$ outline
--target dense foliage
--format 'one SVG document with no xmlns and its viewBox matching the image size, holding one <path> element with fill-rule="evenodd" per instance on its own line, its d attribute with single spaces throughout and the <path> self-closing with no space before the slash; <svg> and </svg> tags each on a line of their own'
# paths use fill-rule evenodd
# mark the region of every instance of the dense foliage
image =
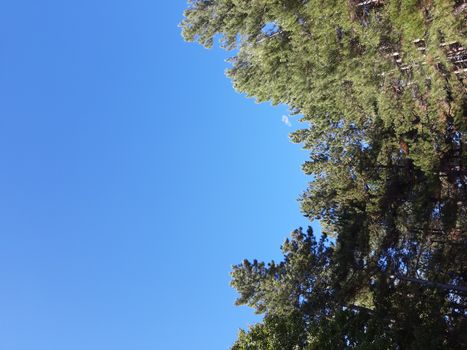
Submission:
<svg viewBox="0 0 467 350">
<path fill-rule="evenodd" d="M 283 246 L 284 260 L 279 263 L 245 262 L 234 267 L 232 284 L 240 294 L 237 304 L 246 304 L 265 314 L 264 321 L 240 333 L 233 350 L 298 349 L 466 349 L 467 345 L 466 297 L 467 293 L 466 202 L 465 132 L 467 125 L 467 52 L 466 25 L 467 3 L 458 0 L 191 0 L 182 25 L 184 38 L 210 47 L 218 37 L 223 48 L 235 51 L 228 74 L 237 90 L 260 101 L 287 104 L 309 127 L 291 133 L 291 139 L 309 151 L 310 157 L 302 169 L 314 179 L 301 197 L 302 211 L 308 218 L 320 220 L 324 234 L 317 240 L 311 231 L 296 230 Z"/>
</svg>

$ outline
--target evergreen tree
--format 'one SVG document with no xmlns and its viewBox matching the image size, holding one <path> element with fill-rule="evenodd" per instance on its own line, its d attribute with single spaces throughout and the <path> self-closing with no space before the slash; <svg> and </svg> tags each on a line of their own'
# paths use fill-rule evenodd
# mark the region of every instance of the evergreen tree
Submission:
<svg viewBox="0 0 467 350">
<path fill-rule="evenodd" d="M 466 178 L 464 137 L 467 125 L 467 100 L 465 84 L 467 77 L 466 3 L 456 0 L 327 0 L 191 0 L 182 25 L 184 38 L 211 47 L 218 36 L 222 47 L 235 51 L 228 74 L 237 90 L 258 100 L 285 104 L 309 126 L 291 133 L 291 139 L 309 151 L 310 157 L 303 166 L 304 172 L 314 177 L 300 199 L 303 215 L 321 222 L 325 235 L 317 242 L 311 232 L 295 231 L 291 240 L 283 245 L 284 261 L 278 264 L 246 261 L 234 268 L 232 285 L 241 293 L 237 303 L 249 305 L 265 315 L 263 322 L 240 334 L 234 349 L 415 349 L 466 348 L 466 311 Z"/>
</svg>

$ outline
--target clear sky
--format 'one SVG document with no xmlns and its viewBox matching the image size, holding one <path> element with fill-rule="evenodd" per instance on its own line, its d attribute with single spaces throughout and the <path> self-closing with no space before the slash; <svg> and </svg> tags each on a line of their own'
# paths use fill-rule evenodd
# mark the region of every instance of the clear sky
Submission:
<svg viewBox="0 0 467 350">
<path fill-rule="evenodd" d="M 287 135 L 298 123 L 292 118 L 292 128 L 281 121 L 287 109 L 261 105 L 234 92 L 224 73 L 226 53 L 183 42 L 178 26 L 186 1 L 128 0 L 18 0 L 1 2 L 0 29 L 0 350 L 108 350 L 130 349 L 211 350 L 228 349 L 239 329 L 256 320 L 250 309 L 234 307 L 235 293 L 229 286 L 230 267 L 244 258 L 278 259 L 280 245 L 293 228 L 308 224 L 301 214 L 296 200 L 308 181 L 299 168 L 307 154 L 289 141 Z"/>
</svg>

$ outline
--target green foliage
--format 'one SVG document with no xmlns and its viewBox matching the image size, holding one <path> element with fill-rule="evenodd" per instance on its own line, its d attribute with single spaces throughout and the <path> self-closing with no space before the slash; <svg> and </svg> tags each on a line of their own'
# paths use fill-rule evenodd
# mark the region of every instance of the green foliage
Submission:
<svg viewBox="0 0 467 350">
<path fill-rule="evenodd" d="M 307 336 L 305 323 L 299 313 L 295 312 L 285 317 L 280 317 L 273 315 L 266 316 L 263 322 L 250 327 L 249 331 L 240 330 L 237 340 L 231 350 L 295 350 L 302 349 L 306 343 Z"/>
<path fill-rule="evenodd" d="M 232 284 L 240 294 L 236 304 L 250 306 L 265 316 L 264 321 L 241 333 L 233 349 L 461 349 L 466 347 L 465 325 L 466 227 L 467 220 L 464 135 L 467 125 L 466 73 L 460 72 L 467 58 L 466 17 L 458 0 L 382 0 L 364 3 L 358 0 L 341 1 L 295 0 L 191 0 L 181 25 L 185 39 L 211 48 L 219 37 L 221 47 L 234 51 L 227 74 L 238 91 L 261 102 L 288 105 L 292 114 L 300 115 L 307 127 L 293 132 L 290 137 L 293 142 L 302 144 L 310 155 L 302 170 L 314 178 L 300 198 L 303 215 L 321 222 L 325 234 L 318 242 L 310 231 L 296 230 L 283 246 L 284 259 L 281 263 L 245 262 L 233 268 Z M 326 236 L 334 238 L 331 245 Z"/>
<path fill-rule="evenodd" d="M 317 243 L 310 227 L 305 234 L 300 228 L 292 233 L 292 240 L 286 240 L 282 247 L 285 259 L 279 264 L 272 262 L 267 265 L 261 262 L 244 260 L 243 264 L 234 266 L 232 273 L 232 286 L 241 294 L 237 300 L 237 305 L 245 304 L 254 308 L 258 313 L 279 314 L 288 314 L 294 311 L 311 305 L 321 300 L 325 300 L 330 297 L 326 288 L 328 281 L 328 270 L 331 265 L 331 259 L 333 251 L 332 246 L 328 246 L 324 235 Z"/>
</svg>

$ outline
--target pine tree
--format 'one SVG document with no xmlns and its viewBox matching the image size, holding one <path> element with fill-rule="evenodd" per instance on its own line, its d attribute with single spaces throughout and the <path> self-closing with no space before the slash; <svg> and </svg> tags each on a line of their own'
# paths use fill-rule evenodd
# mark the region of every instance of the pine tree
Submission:
<svg viewBox="0 0 467 350">
<path fill-rule="evenodd" d="M 467 196 L 464 137 L 467 125 L 467 99 L 465 86 L 467 75 L 466 4 L 457 0 L 356 0 L 343 1 L 291 0 L 191 0 L 182 25 L 184 38 L 211 48 L 218 36 L 223 48 L 234 52 L 228 74 L 237 90 L 257 100 L 286 105 L 309 126 L 290 135 L 292 141 L 303 145 L 310 155 L 302 170 L 314 178 L 300 198 L 302 211 L 307 218 L 320 220 L 325 234 L 318 242 L 309 231 L 296 230 L 283 247 L 284 261 L 278 264 L 246 261 L 234 268 L 232 285 L 240 292 L 239 304 L 246 304 L 265 314 L 264 322 L 241 334 L 233 349 L 326 349 L 345 348 L 374 349 L 467 348 L 466 329 L 466 249 Z"/>
</svg>

